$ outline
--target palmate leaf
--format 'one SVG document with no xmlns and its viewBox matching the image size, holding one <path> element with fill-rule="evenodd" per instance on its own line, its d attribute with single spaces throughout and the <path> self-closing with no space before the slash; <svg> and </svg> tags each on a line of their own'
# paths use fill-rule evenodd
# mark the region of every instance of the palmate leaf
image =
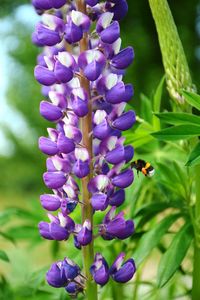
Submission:
<svg viewBox="0 0 200 300">
<path fill-rule="evenodd" d="M 199 164 L 200 164 L 200 143 L 198 143 L 193 149 L 189 155 L 186 165 L 187 166 L 191 167 L 196 165 Z"/>
<path fill-rule="evenodd" d="M 190 124 L 199 125 L 200 127 L 200 117 L 198 116 L 186 113 L 177 113 L 169 112 L 166 112 L 162 113 L 155 113 L 156 116 L 160 119 L 166 123 L 174 125 L 187 125 L 188 123 Z"/>
<path fill-rule="evenodd" d="M 188 139 L 200 135 L 200 126 L 191 124 L 187 124 L 189 125 L 182 125 L 174 126 L 155 132 L 150 134 L 159 140 L 166 141 L 174 141 L 184 139 Z"/>
<path fill-rule="evenodd" d="M 192 226 L 190 223 L 186 223 L 176 234 L 167 250 L 161 258 L 158 270 L 157 277 L 157 283 L 158 287 L 162 287 L 167 283 L 177 270 L 182 262 L 188 250 L 190 245 L 193 238 L 193 233 Z"/>
<path fill-rule="evenodd" d="M 159 244 L 160 240 L 167 231 L 171 226 L 180 216 L 180 214 L 175 214 L 167 217 L 157 224 L 151 230 L 144 234 L 140 240 L 139 245 L 136 249 L 135 253 L 134 254 L 134 258 L 136 262 L 136 265 L 139 265 L 150 253 L 153 249 L 155 247 Z"/>
<path fill-rule="evenodd" d="M 200 95 L 199 95 L 195 93 L 190 92 L 183 90 L 182 93 L 184 97 L 188 104 L 189 104 L 199 110 L 200 110 Z"/>
<path fill-rule="evenodd" d="M 9 262 L 9 259 L 6 253 L 4 252 L 6 251 L 0 250 L 0 259 L 6 262 Z"/>
</svg>

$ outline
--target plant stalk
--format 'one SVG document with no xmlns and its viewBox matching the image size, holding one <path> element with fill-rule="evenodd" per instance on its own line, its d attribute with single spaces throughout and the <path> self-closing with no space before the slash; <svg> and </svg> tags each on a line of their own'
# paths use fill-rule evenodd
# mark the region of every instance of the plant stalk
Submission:
<svg viewBox="0 0 200 300">
<path fill-rule="evenodd" d="M 162 56 L 163 64 L 165 69 L 167 85 L 167 88 L 171 97 L 179 104 L 184 104 L 184 99 L 181 93 L 181 90 L 195 91 L 195 86 L 193 85 L 188 64 L 180 38 L 169 6 L 167 0 L 149 0 L 149 3 L 153 17 L 155 22 L 159 40 Z"/>
<path fill-rule="evenodd" d="M 192 300 L 199 300 L 200 298 L 200 174 L 200 165 L 195 166 L 195 174 L 196 192 L 196 196 L 195 215 L 195 232 L 194 251 L 193 270 L 193 277 L 192 296 Z"/>
<path fill-rule="evenodd" d="M 90 201 L 91 196 L 89 192 L 87 187 L 89 182 L 92 177 L 93 173 L 92 159 L 93 155 L 92 146 L 92 138 L 91 134 L 92 128 L 92 103 L 93 102 L 89 101 L 89 111 L 87 115 L 81 119 L 81 127 L 83 139 L 83 144 L 87 149 L 89 153 L 91 162 L 90 167 L 90 174 L 81 180 L 82 184 L 82 197 L 83 197 L 82 201 L 85 205 L 82 205 L 82 224 L 86 219 L 90 220 L 93 229 L 93 213 Z M 83 262 L 85 276 L 87 277 L 85 293 L 86 293 L 86 300 L 97 300 L 97 286 L 95 282 L 94 282 L 90 273 L 90 267 L 94 260 L 94 240 L 90 244 L 86 246 L 82 246 Z M 88 81 L 82 73 L 80 79 L 81 87 L 87 91 L 90 100 L 90 85 Z M 88 50 L 88 34 L 85 32 L 84 36 L 80 42 L 80 52 Z M 76 0 L 78 12 L 79 11 L 83 13 L 87 15 L 86 9 L 86 5 L 84 0 Z"/>
</svg>

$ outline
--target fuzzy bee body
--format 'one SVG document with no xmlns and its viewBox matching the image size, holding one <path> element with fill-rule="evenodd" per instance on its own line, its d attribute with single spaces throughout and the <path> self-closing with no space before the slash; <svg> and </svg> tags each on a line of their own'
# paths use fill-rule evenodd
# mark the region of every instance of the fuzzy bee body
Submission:
<svg viewBox="0 0 200 300">
<path fill-rule="evenodd" d="M 137 170 L 137 173 L 141 172 L 146 176 L 148 177 L 152 177 L 155 173 L 155 169 L 154 168 L 150 163 L 140 159 L 137 160 L 132 162 L 131 163 L 131 168 L 133 168 Z"/>
</svg>

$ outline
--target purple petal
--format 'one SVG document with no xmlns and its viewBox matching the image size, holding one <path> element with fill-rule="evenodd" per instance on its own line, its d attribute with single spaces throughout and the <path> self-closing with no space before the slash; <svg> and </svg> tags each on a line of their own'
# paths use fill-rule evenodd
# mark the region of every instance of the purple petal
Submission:
<svg viewBox="0 0 200 300">
<path fill-rule="evenodd" d="M 113 66 L 118 69 L 124 69 L 128 67 L 133 61 L 134 57 L 134 52 L 132 47 L 128 47 L 122 50 L 116 55 L 115 55 L 111 61 L 112 66 Z"/>
<path fill-rule="evenodd" d="M 124 18 L 128 11 L 128 5 L 126 0 L 115 1 L 113 0 L 114 1 L 110 1 L 116 4 L 113 6 L 112 7 L 108 1 L 106 7 L 108 11 L 114 13 L 114 15 L 113 19 L 118 20 L 120 20 Z"/>
<path fill-rule="evenodd" d="M 125 153 L 124 158 L 127 164 L 131 159 L 132 161 L 132 159 L 134 155 L 134 149 L 131 145 L 127 145 L 126 147 L 125 145 L 124 151 L 125 149 Z"/>
<path fill-rule="evenodd" d="M 50 139 L 45 137 L 40 137 L 39 140 L 39 148 L 44 154 L 51 155 L 55 155 L 58 151 L 57 144 Z"/>
<path fill-rule="evenodd" d="M 97 138 L 101 140 L 105 138 L 110 134 L 111 130 L 110 125 L 109 127 L 108 123 L 106 119 L 104 120 L 99 124 L 94 127 L 93 131 L 93 135 Z"/>
<path fill-rule="evenodd" d="M 55 68 L 54 70 L 55 76 L 58 81 L 62 83 L 66 83 L 70 81 L 73 77 L 73 73 L 72 69 L 65 66 L 58 61 L 57 60 L 55 64 Z"/>
<path fill-rule="evenodd" d="M 82 178 L 88 175 L 90 172 L 89 162 L 88 161 L 84 161 L 84 162 L 80 160 L 77 160 L 73 167 L 73 171 L 75 175 L 79 178 Z"/>
<path fill-rule="evenodd" d="M 120 239 L 122 239 L 122 240 L 127 238 L 131 236 L 133 234 L 134 230 L 134 224 L 132 220 L 128 220 L 127 222 L 126 220 L 126 226 L 124 230 L 117 233 L 119 234 L 115 235 Z"/>
<path fill-rule="evenodd" d="M 72 102 L 72 107 L 75 114 L 79 117 L 83 117 L 87 115 L 88 111 L 88 105 L 87 101 L 85 101 L 81 99 L 78 97 L 76 97 Z"/>
<path fill-rule="evenodd" d="M 43 207 L 44 208 L 49 211 L 56 211 L 59 207 L 60 209 L 61 204 L 61 200 L 57 195 L 49 194 L 45 194 L 40 196 L 40 200 Z"/>
<path fill-rule="evenodd" d="M 124 147 L 122 146 L 117 146 L 116 148 L 111 151 L 109 151 L 105 157 L 105 159 L 106 159 L 108 163 L 115 164 L 117 164 L 123 161 L 124 159 L 124 153 L 125 155 Z"/>
<path fill-rule="evenodd" d="M 60 241 L 68 239 L 69 235 L 69 232 L 64 228 L 57 224 L 53 222 L 54 223 L 50 223 L 50 232 L 53 239 L 56 240 Z"/>
<path fill-rule="evenodd" d="M 49 121 L 58 121 L 62 116 L 63 115 L 61 109 L 54 105 L 46 101 L 42 101 L 40 104 L 40 113 L 43 117 Z"/>
<path fill-rule="evenodd" d="M 117 191 L 109 197 L 109 205 L 118 207 L 119 206 L 123 204 L 125 200 L 125 191 L 122 189 L 121 189 Z"/>
<path fill-rule="evenodd" d="M 120 34 L 120 30 L 119 23 L 116 21 L 115 21 L 100 33 L 101 40 L 105 43 L 111 44 L 113 43 L 119 38 Z"/>
<path fill-rule="evenodd" d="M 108 206 L 108 199 L 106 194 L 102 193 L 95 193 L 97 194 L 93 194 L 91 199 L 91 203 L 92 207 L 96 210 L 99 210 L 104 211 Z"/>
<path fill-rule="evenodd" d="M 88 80 L 93 81 L 95 81 L 100 75 L 104 67 L 104 66 L 99 63 L 95 61 L 93 61 L 84 68 L 84 74 Z"/>
<path fill-rule="evenodd" d="M 83 36 L 83 29 L 82 31 L 81 27 L 77 26 L 71 21 L 67 24 L 66 23 L 65 32 L 65 36 L 64 36 L 66 41 L 71 44 L 71 43 L 75 43 L 81 40 Z"/>
<path fill-rule="evenodd" d="M 124 283 L 130 280 L 133 276 L 136 270 L 136 267 L 133 259 L 128 259 L 123 265 L 117 272 L 111 275 L 113 279 L 117 282 Z"/>
<path fill-rule="evenodd" d="M 48 86 L 53 85 L 56 81 L 55 75 L 54 75 L 53 71 L 51 71 L 45 67 L 38 65 L 37 65 L 34 70 L 34 75 L 37 81 L 41 84 Z"/>
<path fill-rule="evenodd" d="M 65 286 L 67 284 L 67 280 L 64 278 L 62 278 L 60 269 L 56 263 L 53 263 L 51 267 L 48 271 L 46 275 L 46 279 L 49 285 L 54 286 L 52 287 L 59 288 Z"/>
<path fill-rule="evenodd" d="M 99 1 L 100 0 L 85 0 L 86 4 L 87 4 L 92 7 L 96 5 Z"/>
<path fill-rule="evenodd" d="M 73 151 L 74 151 L 75 147 L 75 144 L 73 140 L 66 137 L 65 136 L 64 134 L 60 133 L 58 137 L 57 144 L 57 146 L 60 152 L 67 154 Z"/>
<path fill-rule="evenodd" d="M 52 236 L 51 236 L 49 224 L 46 222 L 41 221 L 38 225 L 39 231 L 41 236 L 46 239 L 51 240 L 53 240 Z"/>
<path fill-rule="evenodd" d="M 134 180 L 134 176 L 132 171 L 133 170 L 129 169 L 125 171 L 120 173 L 120 174 L 115 176 L 112 180 L 112 184 L 115 186 L 119 187 L 120 188 L 125 188 L 132 184 L 133 180 Z"/>
<path fill-rule="evenodd" d="M 49 29 L 41 24 L 42 23 L 39 23 L 36 28 L 36 35 L 38 42 L 44 45 L 42 46 L 53 46 L 61 42 L 61 38 L 59 33 L 56 31 Z"/>
<path fill-rule="evenodd" d="M 132 127 L 136 120 L 136 117 L 135 112 L 130 110 L 130 111 L 124 113 L 119 117 L 113 121 L 112 126 L 116 128 L 117 129 L 124 131 L 130 129 Z"/>
<path fill-rule="evenodd" d="M 66 182 L 66 178 L 63 172 L 46 172 L 45 174 L 44 172 L 43 179 L 44 181 L 46 186 L 51 189 L 57 189 L 62 187 L 65 183 Z"/>
</svg>

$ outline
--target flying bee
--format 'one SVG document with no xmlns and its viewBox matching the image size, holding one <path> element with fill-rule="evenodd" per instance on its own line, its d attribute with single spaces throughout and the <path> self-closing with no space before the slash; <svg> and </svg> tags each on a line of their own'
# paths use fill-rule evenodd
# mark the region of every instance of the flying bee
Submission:
<svg viewBox="0 0 200 300">
<path fill-rule="evenodd" d="M 137 174 L 139 174 L 139 172 L 142 172 L 145 176 L 150 177 L 151 177 L 155 174 L 155 170 L 153 166 L 148 162 L 143 161 L 145 160 L 138 159 L 138 160 L 131 162 L 131 168 L 133 168 L 137 170 Z"/>
</svg>

